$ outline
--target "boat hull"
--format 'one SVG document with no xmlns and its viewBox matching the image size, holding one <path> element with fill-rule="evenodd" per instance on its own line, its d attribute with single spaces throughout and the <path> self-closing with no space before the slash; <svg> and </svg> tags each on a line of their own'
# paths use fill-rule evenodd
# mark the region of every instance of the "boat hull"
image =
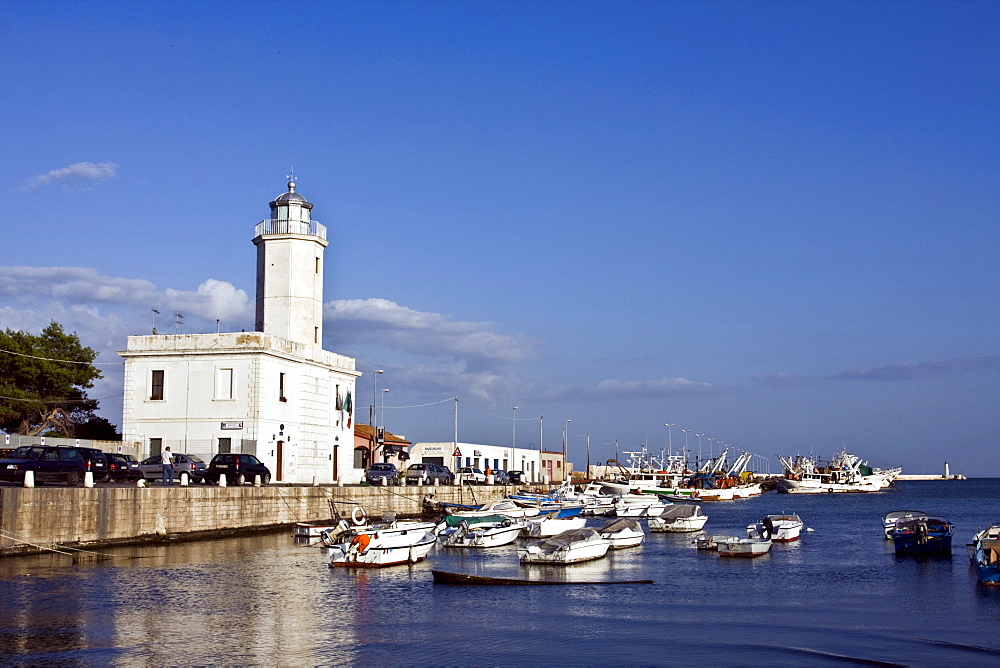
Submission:
<svg viewBox="0 0 1000 668">
<path fill-rule="evenodd" d="M 717 551 L 721 557 L 734 557 L 751 558 L 761 556 L 769 552 L 771 545 L 771 540 L 742 539 L 736 540 L 724 541 L 717 543 Z"/>
<path fill-rule="evenodd" d="M 418 562 L 424 559 L 436 543 L 437 539 L 432 533 L 426 533 L 417 540 L 398 540 L 407 536 L 380 538 L 373 538 L 366 548 L 360 549 L 350 544 L 342 544 L 329 548 L 330 556 L 330 567 L 359 568 L 377 568 Z"/>
<path fill-rule="evenodd" d="M 648 522 L 651 531 L 656 532 L 675 532 L 680 533 L 700 531 L 708 521 L 708 517 L 704 515 L 670 520 L 658 517 L 650 518 Z"/>
</svg>

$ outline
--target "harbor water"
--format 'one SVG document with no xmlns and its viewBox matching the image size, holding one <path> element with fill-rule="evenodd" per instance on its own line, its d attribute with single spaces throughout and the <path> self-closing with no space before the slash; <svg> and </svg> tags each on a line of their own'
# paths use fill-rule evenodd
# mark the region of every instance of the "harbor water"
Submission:
<svg viewBox="0 0 1000 668">
<path fill-rule="evenodd" d="M 708 534 L 746 535 L 746 525 L 772 513 L 798 513 L 809 528 L 795 544 L 775 544 L 769 554 L 755 559 L 729 559 L 694 548 L 690 534 L 648 534 L 642 547 L 613 552 L 603 560 L 564 567 L 518 566 L 515 545 L 478 551 L 435 549 L 424 563 L 374 570 L 329 569 L 322 548 L 294 543 L 289 531 L 198 542 L 177 542 L 106 550 L 113 558 L 75 564 L 59 554 L 0 559 L 0 664 L 151 665 L 175 664 L 554 665 L 817 665 L 853 662 L 904 665 L 1000 665 L 1000 590 L 978 586 L 964 546 L 978 529 L 1000 520 L 1000 479 L 944 482 L 907 481 L 879 494 L 764 495 L 748 500 L 702 504 Z M 897 557 L 882 531 L 881 518 L 891 510 L 919 510 L 944 517 L 956 525 L 952 557 Z M 431 568 L 486 575 L 572 581 L 653 579 L 653 584 L 523 587 L 434 585 Z"/>
</svg>

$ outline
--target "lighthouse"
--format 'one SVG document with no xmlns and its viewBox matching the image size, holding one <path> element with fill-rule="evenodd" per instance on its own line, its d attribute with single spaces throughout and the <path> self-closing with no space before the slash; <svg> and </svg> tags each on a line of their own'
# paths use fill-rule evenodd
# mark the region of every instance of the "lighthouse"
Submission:
<svg viewBox="0 0 1000 668">
<path fill-rule="evenodd" d="M 325 226 L 311 219 L 313 205 L 297 192 L 294 178 L 290 178 L 285 192 L 270 202 L 270 216 L 256 225 L 253 241 L 257 249 L 255 330 L 300 343 L 320 345 L 322 340 L 323 272 L 323 252 L 328 243 Z"/>
</svg>

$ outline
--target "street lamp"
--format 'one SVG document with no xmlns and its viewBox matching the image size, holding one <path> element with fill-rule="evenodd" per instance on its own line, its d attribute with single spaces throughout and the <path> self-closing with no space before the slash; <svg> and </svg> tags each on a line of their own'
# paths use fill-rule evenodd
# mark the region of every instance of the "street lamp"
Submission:
<svg viewBox="0 0 1000 668">
<path fill-rule="evenodd" d="M 381 435 L 379 439 L 379 443 L 382 447 L 383 459 L 387 460 L 388 455 L 386 454 L 385 445 L 384 408 L 385 398 L 385 394 L 389 392 L 389 389 L 381 389 L 381 411 L 380 422 L 382 426 Z M 377 437 L 379 434 L 379 430 L 377 427 L 375 430 Z"/>
<path fill-rule="evenodd" d="M 512 449 L 516 449 L 516 412 L 519 406 L 514 406 L 513 409 L 512 437 Z"/>
<path fill-rule="evenodd" d="M 373 430 L 377 427 L 377 416 L 375 413 L 377 405 L 377 396 L 378 398 L 377 383 L 378 375 L 384 374 L 384 370 L 378 369 L 374 370 L 373 383 L 373 402 L 371 411 L 370 420 Z"/>
<path fill-rule="evenodd" d="M 663 424 L 668 428 L 668 454 L 672 456 L 673 455 L 672 448 L 672 431 L 671 429 L 676 423 Z"/>
<path fill-rule="evenodd" d="M 568 454 L 569 423 L 572 421 L 568 418 L 565 422 L 564 432 L 563 447 L 564 463 L 566 459 Z"/>
<path fill-rule="evenodd" d="M 698 460 L 696 468 L 700 470 L 702 455 L 702 438 L 705 434 L 696 434 L 699 440 L 699 453 Z"/>
</svg>

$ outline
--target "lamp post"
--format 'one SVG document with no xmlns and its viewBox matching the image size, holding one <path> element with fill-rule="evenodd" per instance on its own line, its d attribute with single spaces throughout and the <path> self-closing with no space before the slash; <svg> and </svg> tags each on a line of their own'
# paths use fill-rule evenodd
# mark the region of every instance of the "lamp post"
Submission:
<svg viewBox="0 0 1000 668">
<path fill-rule="evenodd" d="M 565 421 L 565 428 L 563 444 L 563 471 L 564 475 L 568 464 L 568 450 L 569 428 L 570 418 Z"/>
<path fill-rule="evenodd" d="M 382 426 L 382 430 L 381 434 L 380 443 L 382 447 L 384 461 L 388 456 L 385 451 L 384 412 L 385 394 L 391 390 L 385 388 L 381 390 L 381 405 L 380 409 L 381 415 L 379 420 Z M 378 428 L 375 434 L 379 434 Z"/>
<path fill-rule="evenodd" d="M 684 457 L 684 467 L 688 469 L 688 456 L 689 458 L 688 451 L 689 453 L 688 446 L 688 434 L 693 430 L 689 429 L 682 429 L 682 434 L 683 432 L 685 436 Z"/>
<path fill-rule="evenodd" d="M 671 457 L 673 455 L 672 448 L 672 426 L 675 426 L 676 423 L 663 424 L 668 428 L 668 453 Z"/>
<path fill-rule="evenodd" d="M 513 408 L 512 434 L 512 449 L 516 449 L 516 412 L 519 407 L 515 405 Z"/>
<path fill-rule="evenodd" d="M 371 409 L 370 420 L 373 431 L 372 438 L 372 448 L 371 453 L 373 457 L 377 448 L 377 413 L 376 415 L 378 393 L 377 388 L 377 382 L 378 376 L 384 373 L 384 370 L 376 369 L 373 376 L 373 401 Z"/>
</svg>

